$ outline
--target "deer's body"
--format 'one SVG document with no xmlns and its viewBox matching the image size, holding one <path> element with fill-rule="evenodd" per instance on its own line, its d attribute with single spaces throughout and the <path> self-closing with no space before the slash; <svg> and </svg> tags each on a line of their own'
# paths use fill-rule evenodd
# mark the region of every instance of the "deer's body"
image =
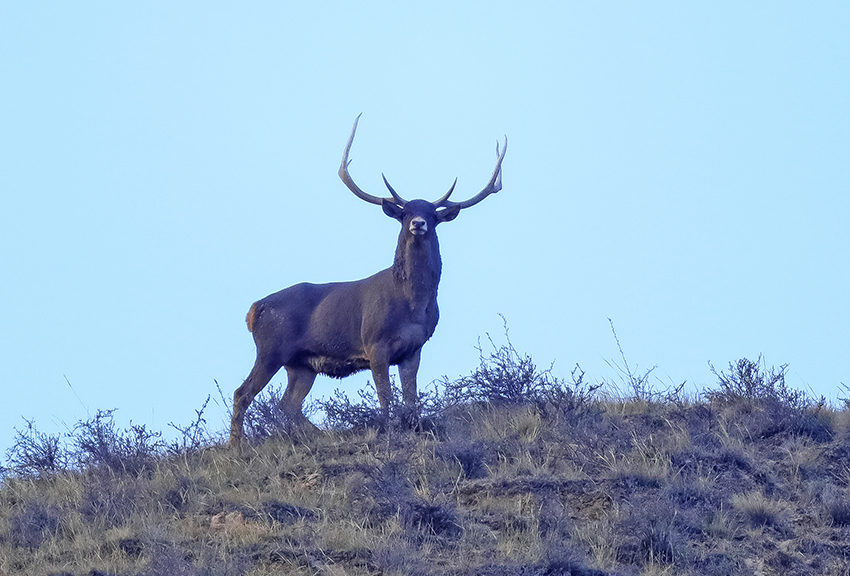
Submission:
<svg viewBox="0 0 850 576">
<path fill-rule="evenodd" d="M 301 283 L 282 290 L 254 303 L 248 312 L 247 323 L 257 346 L 257 357 L 251 373 L 234 395 L 231 443 L 238 443 L 243 434 L 243 420 L 249 404 L 282 366 L 287 370 L 288 383 L 281 402 L 283 410 L 295 424 L 309 424 L 302 412 L 302 405 L 318 373 L 341 378 L 362 370 L 371 370 L 382 409 L 387 412 L 391 391 L 388 367 L 398 365 L 404 404 L 414 410 L 417 402 L 416 376 L 419 365 L 421 348 L 434 332 L 438 322 L 437 291 L 441 273 L 441 261 L 435 228 L 439 223 L 453 220 L 461 209 L 472 205 L 500 188 L 501 154 L 490 185 L 473 199 L 458 203 L 448 201 L 448 194 L 435 203 L 422 200 L 404 201 L 390 188 L 393 198 L 376 198 L 361 191 L 347 174 L 347 158 L 356 128 L 356 121 L 343 158 L 340 175 L 351 190 L 364 200 L 381 205 L 385 213 L 402 223 L 393 266 L 359 281 L 322 284 Z"/>
</svg>

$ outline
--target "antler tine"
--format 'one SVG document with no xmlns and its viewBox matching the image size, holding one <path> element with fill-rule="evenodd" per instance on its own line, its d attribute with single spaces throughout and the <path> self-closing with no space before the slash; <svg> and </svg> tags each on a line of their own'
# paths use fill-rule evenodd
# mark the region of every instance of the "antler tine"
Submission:
<svg viewBox="0 0 850 576">
<path fill-rule="evenodd" d="M 382 177 L 385 184 L 392 196 L 395 200 L 400 206 L 404 206 L 408 201 L 399 196 L 397 193 L 389 183 L 384 174 L 382 172 Z"/>
<path fill-rule="evenodd" d="M 367 193 L 358 187 L 351 177 L 348 170 L 348 166 L 351 162 L 348 158 L 350 149 L 352 145 L 359 120 L 362 115 L 362 113 L 357 116 L 354 122 L 350 136 L 345 147 L 344 153 L 338 174 L 343 182 L 355 195 L 363 200 L 374 204 L 381 205 L 384 199 Z"/>
<path fill-rule="evenodd" d="M 447 193 L 439 199 L 433 203 L 437 207 L 441 207 L 445 206 L 448 199 L 453 192 L 457 183 L 457 179 L 456 177 L 453 183 Z"/>
<path fill-rule="evenodd" d="M 475 196 L 463 202 L 453 202 L 448 200 L 448 193 L 442 200 L 441 205 L 445 207 L 460 206 L 461 210 L 475 205 L 491 194 L 498 192 L 502 189 L 501 174 L 501 165 L 507 150 L 507 138 L 505 135 L 505 143 L 500 153 L 499 141 L 496 142 L 496 147 L 497 163 L 489 183 Z"/>
</svg>

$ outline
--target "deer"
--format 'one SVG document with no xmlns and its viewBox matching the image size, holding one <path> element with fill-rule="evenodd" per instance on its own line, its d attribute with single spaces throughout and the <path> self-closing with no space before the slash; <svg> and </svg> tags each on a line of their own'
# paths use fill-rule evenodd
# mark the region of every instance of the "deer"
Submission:
<svg viewBox="0 0 850 576">
<path fill-rule="evenodd" d="M 256 360 L 248 376 L 234 393 L 229 445 L 239 446 L 244 437 L 244 417 L 251 402 L 281 368 L 286 369 L 287 385 L 280 402 L 280 410 L 297 429 L 315 427 L 303 414 L 303 403 L 318 374 L 342 378 L 363 370 L 370 370 L 383 417 L 388 418 L 392 392 L 389 367 L 397 366 L 405 410 L 418 415 L 417 375 L 422 347 L 434 333 L 439 317 L 437 294 L 442 268 L 436 229 L 439 224 L 454 220 L 461 210 L 472 207 L 502 188 L 501 167 L 507 148 L 507 138 L 500 152 L 498 139 L 496 145 L 497 162 L 489 182 L 479 193 L 465 201 L 457 202 L 449 200 L 457 183 L 457 178 L 446 193 L 434 202 L 418 199 L 408 201 L 402 198 L 381 174 L 391 197 L 378 197 L 364 192 L 349 175 L 349 154 L 360 118 L 358 114 L 345 147 L 338 174 L 344 184 L 358 198 L 381 207 L 386 215 L 400 222 L 401 227 L 392 266 L 362 280 L 321 284 L 299 283 L 254 302 L 245 317 L 256 346 Z"/>
</svg>

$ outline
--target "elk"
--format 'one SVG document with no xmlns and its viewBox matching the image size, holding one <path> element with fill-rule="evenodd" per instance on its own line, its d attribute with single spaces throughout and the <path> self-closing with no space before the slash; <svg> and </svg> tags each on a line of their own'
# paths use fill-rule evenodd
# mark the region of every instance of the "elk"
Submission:
<svg viewBox="0 0 850 576">
<path fill-rule="evenodd" d="M 391 197 L 376 197 L 361 190 L 349 174 L 349 155 L 359 120 L 358 115 L 344 150 L 338 176 L 359 199 L 381 206 L 384 213 L 402 223 L 393 265 L 369 277 L 356 281 L 321 284 L 300 283 L 263 298 L 250 307 L 246 320 L 255 342 L 257 353 L 255 364 L 245 381 L 234 393 L 230 445 L 238 445 L 244 435 L 243 423 L 247 407 L 282 366 L 286 369 L 288 381 L 280 406 L 285 416 L 298 427 L 312 426 L 302 412 L 302 405 L 318 373 L 340 379 L 362 370 L 370 369 L 382 410 L 387 416 L 391 392 L 389 366 L 398 366 L 404 405 L 415 414 L 418 400 L 416 380 L 422 346 L 434 333 L 438 320 L 437 291 L 441 273 L 441 261 L 435 226 L 455 219 L 461 210 L 473 206 L 501 189 L 501 166 L 507 147 L 507 137 L 502 151 L 496 143 L 497 162 L 490 181 L 478 194 L 462 202 L 449 201 L 457 179 L 446 194 L 434 202 L 402 199 L 382 175 Z"/>
</svg>

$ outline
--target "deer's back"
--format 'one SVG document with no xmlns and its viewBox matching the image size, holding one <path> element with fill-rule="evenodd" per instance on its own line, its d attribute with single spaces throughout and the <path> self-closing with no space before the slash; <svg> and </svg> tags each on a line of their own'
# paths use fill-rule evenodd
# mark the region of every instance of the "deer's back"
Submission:
<svg viewBox="0 0 850 576">
<path fill-rule="evenodd" d="M 393 281 L 391 268 L 361 280 L 323 284 L 301 283 L 272 294 L 254 304 L 249 313 L 249 321 L 259 353 L 269 358 L 271 363 L 287 366 L 304 366 L 334 377 L 343 377 L 370 367 L 367 351 L 378 341 L 390 347 L 390 362 L 394 364 L 420 348 L 433 332 L 437 321 L 435 300 L 432 311 L 420 306 L 416 307 L 400 295 Z"/>
</svg>

